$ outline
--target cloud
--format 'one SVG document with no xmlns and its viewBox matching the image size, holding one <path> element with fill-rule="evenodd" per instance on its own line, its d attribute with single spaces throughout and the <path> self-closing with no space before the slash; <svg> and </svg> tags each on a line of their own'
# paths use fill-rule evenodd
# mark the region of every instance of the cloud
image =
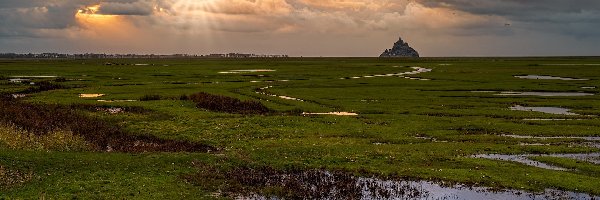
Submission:
<svg viewBox="0 0 600 200">
<path fill-rule="evenodd" d="M 99 4 L 99 8 L 96 14 L 113 15 L 153 15 L 156 3 L 151 1 L 136 1 L 134 2 L 103 2 Z"/>
<path fill-rule="evenodd" d="M 82 43 L 91 50 L 129 49 L 133 51 L 148 51 L 153 49 L 159 51 L 178 51 L 177 47 L 193 45 L 184 49 L 191 52 L 216 50 L 263 48 L 262 51 L 291 51 L 304 55 L 352 55 L 377 55 L 400 35 L 406 38 L 426 55 L 430 52 L 436 55 L 476 54 L 480 52 L 501 54 L 515 51 L 502 44 L 525 45 L 535 45 L 539 52 L 550 52 L 547 47 L 556 47 L 551 45 L 544 45 L 540 38 L 567 41 L 576 41 L 572 44 L 583 45 L 581 52 L 589 52 L 593 45 L 600 45 L 596 36 L 600 33 L 600 0 L 580 0 L 576 2 L 561 0 L 529 1 L 513 0 L 283 0 L 27 0 L 1 0 L 0 5 L 0 46 L 19 41 L 27 47 L 27 41 L 20 38 L 36 38 L 40 40 L 61 42 L 57 47 L 66 48 L 67 44 L 78 45 Z M 436 44 L 462 46 L 463 50 L 455 48 L 437 48 Z M 311 44 L 334 45 L 330 47 L 315 48 Z M 361 48 L 353 49 L 348 47 L 354 43 L 361 44 Z M 495 51 L 481 44 L 493 45 L 498 47 Z M 4 45 L 0 50 L 11 50 Z M 38 44 L 29 46 L 39 48 Z M 336 45 L 346 49 L 335 48 Z"/>
</svg>

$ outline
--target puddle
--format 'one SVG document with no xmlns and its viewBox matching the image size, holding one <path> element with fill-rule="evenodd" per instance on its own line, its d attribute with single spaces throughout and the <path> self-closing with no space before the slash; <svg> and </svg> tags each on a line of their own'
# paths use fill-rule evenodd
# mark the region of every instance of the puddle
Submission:
<svg viewBox="0 0 600 200">
<path fill-rule="evenodd" d="M 254 81 L 250 81 L 250 83 L 259 83 L 263 82 L 266 83 L 270 83 L 275 82 L 272 80 L 261 81 L 259 80 L 252 80 Z M 288 82 L 291 80 L 275 80 L 275 81 L 280 82 Z"/>
<path fill-rule="evenodd" d="M 575 113 L 571 113 L 569 109 L 554 107 L 525 107 L 518 105 L 516 106 L 510 107 L 511 110 L 516 111 L 526 111 L 541 112 L 551 114 L 570 115 L 579 115 Z"/>
<path fill-rule="evenodd" d="M 500 136 L 507 137 L 521 139 L 543 139 L 541 140 L 550 139 L 579 139 L 589 141 L 596 141 L 600 142 L 600 137 L 587 137 L 569 136 L 553 136 L 549 137 L 541 136 L 532 136 L 514 135 L 508 135 L 504 134 Z"/>
<path fill-rule="evenodd" d="M 518 145 L 523 146 L 550 146 L 550 144 L 536 143 L 521 143 Z"/>
<path fill-rule="evenodd" d="M 500 94 L 496 94 L 494 95 L 505 96 L 532 96 L 551 97 L 570 97 L 587 96 L 591 96 L 595 95 L 593 93 L 573 92 L 501 92 Z"/>
<path fill-rule="evenodd" d="M 234 74 L 245 73 L 262 72 L 274 72 L 277 70 L 267 69 L 250 69 L 246 70 L 232 70 L 220 72 L 217 73 L 226 74 Z"/>
<path fill-rule="evenodd" d="M 278 96 L 279 98 L 288 100 L 303 101 L 304 101 L 304 100 L 297 98 L 286 96 Z"/>
<path fill-rule="evenodd" d="M 539 168 L 552 170 L 563 171 L 568 171 L 568 169 L 563 168 L 550 165 L 540 162 L 532 160 L 529 157 L 535 156 L 532 154 L 510 155 L 494 154 L 481 154 L 479 155 L 475 155 L 471 157 L 476 158 L 482 158 L 496 160 L 509 161 L 516 162 L 530 166 L 538 167 Z"/>
<path fill-rule="evenodd" d="M 96 100 L 99 102 L 105 102 L 109 103 L 118 102 L 135 102 L 139 100 Z"/>
<path fill-rule="evenodd" d="M 580 88 L 584 89 L 595 89 L 598 87 L 592 86 L 585 86 Z"/>
<path fill-rule="evenodd" d="M 437 64 L 440 66 L 451 66 L 452 64 L 443 63 L 441 64 Z"/>
<path fill-rule="evenodd" d="M 277 200 L 282 199 L 400 199 L 404 200 L 413 199 L 417 200 L 486 199 L 540 200 L 545 199 L 591 199 L 597 197 L 582 193 L 571 192 L 549 189 L 537 193 L 518 190 L 501 190 L 490 188 L 440 182 L 403 180 L 388 180 L 372 177 L 359 177 L 342 171 L 306 170 L 295 170 L 281 171 L 266 167 L 258 168 L 239 167 L 225 171 L 201 167 L 201 172 L 184 177 L 189 181 L 199 184 L 224 181 L 213 177 L 227 177 L 227 184 L 221 186 L 218 192 L 210 194 L 220 197 L 239 199 Z M 257 193 L 268 188 L 277 188 L 277 190 L 268 190 L 271 195 L 267 196 Z"/>
<path fill-rule="evenodd" d="M 14 83 L 20 83 L 28 81 L 30 81 L 30 79 L 16 78 L 12 78 L 14 79 L 9 79 L 8 78 L 9 82 Z"/>
<path fill-rule="evenodd" d="M 433 69 L 429 69 L 420 67 L 410 67 L 415 70 L 412 71 L 399 73 L 390 74 L 386 74 L 370 75 L 361 77 L 357 76 L 353 77 L 344 77 L 339 79 L 356 79 L 365 78 L 384 77 L 391 77 L 393 76 L 404 77 L 407 75 L 414 75 L 427 72 L 431 72 L 432 70 Z M 430 80 L 428 79 L 423 79 L 419 78 L 407 77 L 407 79 L 418 80 Z"/>
<path fill-rule="evenodd" d="M 572 121 L 576 120 L 579 121 L 586 120 L 584 119 L 546 119 L 538 118 L 535 118 L 531 119 L 522 119 L 525 121 Z"/>
<path fill-rule="evenodd" d="M 358 116 L 358 114 L 357 113 L 345 112 L 336 112 L 320 113 L 311 113 L 303 112 L 302 115 L 328 115 L 345 116 Z"/>
<path fill-rule="evenodd" d="M 116 108 L 96 108 L 97 111 L 108 112 L 106 113 L 113 114 L 117 114 L 122 113 L 126 110 L 122 108 L 118 108 L 118 107 Z"/>
<path fill-rule="evenodd" d="M 133 64 L 136 66 L 148 66 L 151 64 Z"/>
<path fill-rule="evenodd" d="M 16 78 L 56 78 L 59 76 L 11 76 L 9 77 Z"/>
<path fill-rule="evenodd" d="M 495 93 L 499 91 L 497 91 L 470 91 L 473 93 Z"/>
<path fill-rule="evenodd" d="M 569 78 L 551 76 L 543 75 L 519 75 L 513 77 L 524 79 L 544 80 L 558 80 L 575 81 L 581 81 L 590 80 L 588 79 Z"/>
<path fill-rule="evenodd" d="M 471 157 L 477 158 L 481 158 L 497 160 L 517 162 L 527 165 L 545 169 L 561 171 L 569 171 L 568 169 L 550 165 L 530 159 L 530 157 L 537 157 L 542 156 L 551 157 L 568 158 L 592 163 L 596 164 L 600 164 L 600 153 L 585 153 L 581 154 L 524 154 L 514 155 L 492 154 L 485 154 L 475 155 Z"/>
<path fill-rule="evenodd" d="M 27 96 L 26 94 L 11 94 L 11 97 L 14 99 L 23 98 Z"/>
<path fill-rule="evenodd" d="M 275 86 L 264 86 L 266 87 L 262 87 L 258 89 L 262 91 L 255 91 L 256 94 L 264 95 L 267 96 L 276 97 L 287 100 L 304 101 L 306 101 L 305 100 L 293 97 L 286 96 L 280 95 L 271 94 L 266 92 L 261 92 L 263 91 L 270 88 L 272 88 Z"/>
<path fill-rule="evenodd" d="M 543 64 L 541 65 L 550 66 L 600 66 L 600 64 Z"/>
<path fill-rule="evenodd" d="M 79 94 L 79 97 L 82 98 L 95 98 L 105 96 L 105 94 Z"/>
</svg>

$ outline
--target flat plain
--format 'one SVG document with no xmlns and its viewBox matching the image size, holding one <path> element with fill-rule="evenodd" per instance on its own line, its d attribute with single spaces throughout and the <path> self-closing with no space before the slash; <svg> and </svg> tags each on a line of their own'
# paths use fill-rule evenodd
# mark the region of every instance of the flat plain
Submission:
<svg viewBox="0 0 600 200">
<path fill-rule="evenodd" d="M 274 197 L 289 198 L 326 198 L 325 193 L 342 193 L 341 181 L 356 177 L 395 181 L 425 181 L 448 187 L 464 186 L 485 188 L 489 190 L 539 193 L 548 190 L 600 195 L 600 95 L 600 58 L 433 58 L 411 59 L 347 58 L 215 59 L 156 59 L 0 60 L 0 92 L 3 96 L 0 121 L 0 198 L 59 198 L 103 199 L 110 198 L 169 199 L 254 198 Z M 324 181 L 338 192 L 301 189 L 307 184 Z M 363 188 L 345 187 L 361 194 L 352 197 L 366 198 Z M 391 196 L 384 194 L 371 191 L 372 198 Z M 429 191 L 420 191 L 409 197 L 418 198 Z M 334 181 L 321 178 L 333 176 Z"/>
</svg>

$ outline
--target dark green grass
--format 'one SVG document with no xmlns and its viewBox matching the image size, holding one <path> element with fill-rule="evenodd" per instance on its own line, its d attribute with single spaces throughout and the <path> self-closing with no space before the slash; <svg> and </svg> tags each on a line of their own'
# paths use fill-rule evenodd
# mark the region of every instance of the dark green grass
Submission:
<svg viewBox="0 0 600 200">
<path fill-rule="evenodd" d="M 509 162 L 469 158 L 472 154 L 491 153 L 515 154 L 524 153 L 575 153 L 597 151 L 593 148 L 570 145 L 578 140 L 539 140 L 506 138 L 499 135 L 508 134 L 546 136 L 600 136 L 600 118 L 585 115 L 600 115 L 600 96 L 574 97 L 518 97 L 496 96 L 492 93 L 474 93 L 470 91 L 523 91 L 586 92 L 598 94 L 599 89 L 581 89 L 582 86 L 600 86 L 598 66 L 556 66 L 544 64 L 600 63 L 600 58 L 436 58 L 413 60 L 362 58 L 306 58 L 302 59 L 194 60 L 146 60 L 140 59 L 106 60 L 26 60 L 0 64 L 0 73 L 4 78 L 12 76 L 52 75 L 65 78 L 65 88 L 34 93 L 22 100 L 39 104 L 84 105 L 139 108 L 144 111 L 110 114 L 83 110 L 86 114 L 114 122 L 129 134 L 150 135 L 169 140 L 184 140 L 218 147 L 222 150 L 215 154 L 160 153 L 138 154 L 75 152 L 38 152 L 9 150 L 1 145 L 0 161 L 3 166 L 32 171 L 39 177 L 20 186 L 0 191 L 6 197 L 36 198 L 42 195 L 59 198 L 207 198 L 211 192 L 185 182 L 180 176 L 197 171 L 191 163 L 197 159 L 210 165 L 218 157 L 227 157 L 231 165 L 242 162 L 278 168 L 294 166 L 362 171 L 378 174 L 397 174 L 404 177 L 439 180 L 530 190 L 552 188 L 600 194 L 600 180 L 594 165 L 566 159 L 543 159 L 550 163 L 579 170 L 572 172 L 551 171 Z M 258 101 L 277 114 L 261 115 L 232 114 L 199 109 L 195 103 L 187 100 L 179 100 L 181 96 L 201 92 L 243 100 Z M 433 79 L 427 82 L 394 77 L 382 77 L 343 80 L 339 78 L 413 71 L 406 65 L 432 68 L 432 72 L 409 76 Z M 513 105 L 563 107 L 572 109 L 583 116 L 568 116 L 508 110 Z M 591 79 L 587 81 L 532 80 L 519 79 L 512 76 L 529 74 Z M 303 116 L 289 113 L 333 111 L 357 112 L 360 116 Z M 28 89 L 30 85 L 10 83 L 0 79 L 0 93 L 14 93 Z M 287 100 L 255 93 L 260 87 L 274 86 L 266 90 L 272 94 L 301 98 L 306 102 Z M 272 69 L 277 71 L 240 74 L 222 74 L 217 72 L 240 69 Z M 562 121 L 522 121 L 527 118 L 568 118 L 585 120 Z M 117 65 L 107 67 L 106 62 L 155 64 L 148 66 Z M 105 103 L 96 100 L 135 100 L 144 99 L 148 101 Z M 107 94 L 97 98 L 78 98 L 79 94 Z M 549 146 L 521 146 L 520 143 L 549 143 Z M 31 78 L 34 82 L 55 81 L 55 78 Z"/>
</svg>

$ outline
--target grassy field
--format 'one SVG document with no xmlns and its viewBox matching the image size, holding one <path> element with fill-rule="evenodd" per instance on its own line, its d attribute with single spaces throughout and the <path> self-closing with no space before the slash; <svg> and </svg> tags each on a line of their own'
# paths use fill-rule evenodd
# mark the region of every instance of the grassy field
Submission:
<svg viewBox="0 0 600 200">
<path fill-rule="evenodd" d="M 600 195 L 600 165 L 566 158 L 536 157 L 539 161 L 572 170 L 564 171 L 549 170 L 514 162 L 474 158 L 478 154 L 529 154 L 584 153 L 600 151 L 579 139 L 567 138 L 539 139 L 506 137 L 502 135 L 545 136 L 600 136 L 600 78 L 600 58 L 439 58 L 417 59 L 339 58 L 290 58 L 286 59 L 209 59 L 27 60 L 0 60 L 0 91 L 3 95 L 0 126 L 0 198 L 60 198 L 103 199 L 108 198 L 195 199 L 230 197 L 225 194 L 215 195 L 231 186 L 226 177 L 206 177 L 201 174 L 207 167 L 219 171 L 244 167 L 267 167 L 275 169 L 320 169 L 340 171 L 367 176 L 393 177 L 407 179 L 443 181 L 483 186 L 538 191 L 548 188 Z M 514 105 L 567 108 L 580 115 L 563 115 L 511 110 Z M 584 96 L 502 96 L 500 92 L 584 92 L 596 95 Z M 590 80 L 535 80 L 516 78 L 515 75 L 546 75 Z M 433 70 L 406 76 L 425 80 L 383 75 L 414 71 L 414 66 Z M 357 116 L 317 115 L 306 113 L 350 112 Z M 523 119 L 562 119 L 558 121 L 532 121 Z M 82 99 L 79 94 L 104 94 Z M 219 103 L 205 106 L 208 97 Z M 282 98 L 278 96 L 294 97 L 303 101 Z M 13 94 L 22 94 L 26 97 L 12 98 Z M 17 77 L 28 80 L 15 83 Z"/>
</svg>

